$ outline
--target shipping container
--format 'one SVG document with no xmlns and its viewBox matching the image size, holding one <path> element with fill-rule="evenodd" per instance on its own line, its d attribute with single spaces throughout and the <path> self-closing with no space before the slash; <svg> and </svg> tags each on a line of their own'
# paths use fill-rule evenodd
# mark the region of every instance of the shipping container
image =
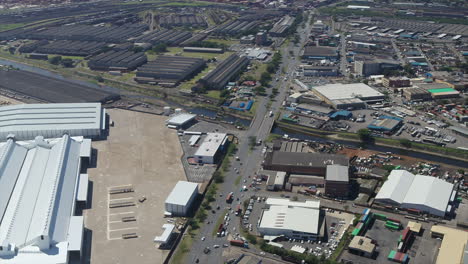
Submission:
<svg viewBox="0 0 468 264">
<path fill-rule="evenodd" d="M 386 224 L 385 227 L 386 227 L 393 230 L 399 230 L 399 226 L 397 226 L 390 224 Z"/>
<path fill-rule="evenodd" d="M 422 212 L 420 210 L 414 209 L 407 209 L 407 212 L 415 215 L 418 215 Z"/>
<path fill-rule="evenodd" d="M 385 220 L 383 221 L 387 220 L 387 217 L 385 215 L 381 214 L 379 214 L 375 213 L 374 216 L 375 218 L 381 220 Z"/>
<path fill-rule="evenodd" d="M 409 228 L 408 226 L 407 228 L 405 228 L 401 236 L 401 240 L 404 241 L 406 241 L 409 237 L 411 233 L 410 229 Z"/>
<path fill-rule="evenodd" d="M 358 236 L 360 233 L 361 229 L 359 228 L 355 228 L 352 232 L 352 236 Z"/>
<path fill-rule="evenodd" d="M 397 223 L 401 223 L 401 221 L 396 219 L 391 218 L 387 218 L 388 221 L 391 221 Z"/>
<path fill-rule="evenodd" d="M 392 250 L 389 254 L 388 256 L 388 260 L 393 260 L 395 256 L 396 253 L 397 252 Z"/>
</svg>

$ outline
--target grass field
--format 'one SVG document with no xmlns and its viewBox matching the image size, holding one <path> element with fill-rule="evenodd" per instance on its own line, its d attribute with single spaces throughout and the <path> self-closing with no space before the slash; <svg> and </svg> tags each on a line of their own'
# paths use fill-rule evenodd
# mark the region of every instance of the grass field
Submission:
<svg viewBox="0 0 468 264">
<path fill-rule="evenodd" d="M 179 85 L 179 89 L 184 90 L 190 90 L 192 86 L 194 86 L 196 82 L 210 71 L 213 69 L 214 69 L 215 65 L 211 64 L 201 72 L 193 78 L 190 80 L 186 81 Z"/>
<path fill-rule="evenodd" d="M 21 23 L 17 23 L 15 24 L 0 24 L 0 31 L 5 31 L 13 29 L 24 26 L 25 25 L 27 24 Z"/>
<path fill-rule="evenodd" d="M 183 263 L 187 253 L 189 252 L 192 246 L 195 235 L 199 232 L 197 230 L 195 231 L 191 231 L 187 232 L 185 236 L 182 239 L 173 256 L 170 263 Z"/>
<path fill-rule="evenodd" d="M 209 90 L 206 95 L 207 96 L 218 100 L 220 99 L 220 95 L 221 91 L 217 90 Z"/>
</svg>

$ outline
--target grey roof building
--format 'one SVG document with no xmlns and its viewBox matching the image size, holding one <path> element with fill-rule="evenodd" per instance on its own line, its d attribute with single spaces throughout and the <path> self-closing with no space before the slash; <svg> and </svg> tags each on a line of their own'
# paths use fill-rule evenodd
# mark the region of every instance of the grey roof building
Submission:
<svg viewBox="0 0 468 264">
<path fill-rule="evenodd" d="M 338 165 L 348 166 L 349 160 L 346 156 L 333 154 L 314 153 L 292 152 L 287 152 L 276 151 L 272 152 L 268 152 L 263 165 L 264 169 L 271 170 L 283 171 L 291 173 L 298 173 L 316 175 L 325 176 L 327 165 L 340 164 Z"/>
<path fill-rule="evenodd" d="M 243 70 L 249 63 L 249 59 L 245 57 L 240 57 L 236 54 L 232 54 L 232 55 L 218 65 L 215 69 L 211 71 L 205 76 L 199 80 L 200 83 L 210 89 L 221 89 L 225 85 Z"/>
<path fill-rule="evenodd" d="M 101 131 L 106 129 L 106 110 L 102 108 L 100 103 L 74 103 L 69 104 L 33 104 L 15 105 L 0 107 L 0 141 L 6 141 L 8 135 L 12 134 L 16 140 L 28 140 L 33 139 L 37 136 L 42 136 L 46 138 L 56 138 L 66 134 L 70 136 L 82 136 L 91 138 L 95 138 L 101 136 Z"/>
<path fill-rule="evenodd" d="M 12 139 L 0 144 L 0 263 L 8 264 L 17 263 L 67 263 L 70 251 L 81 251 L 83 232 L 83 217 L 74 215 L 76 202 L 82 197 L 86 197 L 87 188 L 87 182 L 78 179 L 88 176 L 80 173 L 81 159 L 84 153 L 90 153 L 91 144 L 85 144 L 79 139 L 74 139 L 66 134 L 60 138 L 48 140 L 38 137 L 32 142 L 16 142 Z"/>
</svg>

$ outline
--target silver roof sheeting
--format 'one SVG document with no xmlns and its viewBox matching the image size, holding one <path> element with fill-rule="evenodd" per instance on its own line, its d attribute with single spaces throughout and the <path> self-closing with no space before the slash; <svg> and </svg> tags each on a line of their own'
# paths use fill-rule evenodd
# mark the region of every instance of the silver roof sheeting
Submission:
<svg viewBox="0 0 468 264">
<path fill-rule="evenodd" d="M 64 133 L 73 136 L 95 136 L 99 135 L 100 131 L 105 128 L 104 124 L 105 118 L 104 119 L 105 112 L 100 103 L 68 103 L 66 104 L 33 104 L 15 105 L 0 107 L 0 140 L 5 141 L 9 133 L 13 134 L 17 140 L 29 140 L 33 139 L 37 136 L 42 136 L 46 138 L 54 138 L 61 137 Z"/>
<path fill-rule="evenodd" d="M 35 141 L 21 144 L 10 139 L 0 146 L 0 245 L 7 247 L 13 243 L 18 250 L 24 247 L 35 245 L 42 249 L 44 246 L 39 241 L 42 235 L 48 243 L 46 248 L 60 242 L 67 241 L 68 231 L 70 219 L 74 212 L 76 187 L 80 168 L 80 153 L 81 143 L 65 135 L 51 143 L 44 141 L 42 137 L 37 137 Z"/>
</svg>

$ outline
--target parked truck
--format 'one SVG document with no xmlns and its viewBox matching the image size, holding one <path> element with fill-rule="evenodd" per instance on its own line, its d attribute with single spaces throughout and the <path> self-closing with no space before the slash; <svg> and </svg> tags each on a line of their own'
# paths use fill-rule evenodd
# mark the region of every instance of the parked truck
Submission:
<svg viewBox="0 0 468 264">
<path fill-rule="evenodd" d="M 226 201 L 227 203 L 231 203 L 233 199 L 233 192 L 230 192 L 226 197 Z"/>
<path fill-rule="evenodd" d="M 230 240 L 230 243 L 231 245 L 241 247 L 248 248 L 248 243 L 242 240 Z"/>
<path fill-rule="evenodd" d="M 241 205 L 239 203 L 236 208 L 235 215 L 237 216 L 241 215 L 242 211 Z"/>
</svg>

